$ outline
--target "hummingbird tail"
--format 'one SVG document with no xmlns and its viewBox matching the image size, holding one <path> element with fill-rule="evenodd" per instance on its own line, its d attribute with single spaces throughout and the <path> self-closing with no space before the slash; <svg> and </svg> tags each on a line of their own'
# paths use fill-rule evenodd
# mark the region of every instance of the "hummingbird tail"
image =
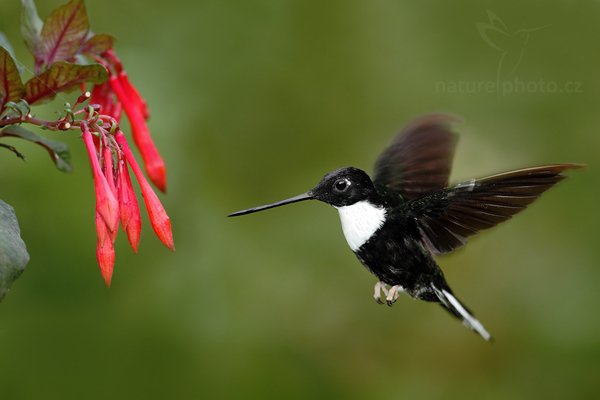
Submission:
<svg viewBox="0 0 600 400">
<path fill-rule="evenodd" d="M 485 341 L 491 341 L 492 337 L 480 322 L 474 317 L 473 313 L 456 298 L 448 287 L 439 290 L 437 287 L 432 285 L 434 291 L 439 300 L 440 304 L 449 312 L 454 316 L 462 321 L 463 325 L 479 334 Z"/>
</svg>

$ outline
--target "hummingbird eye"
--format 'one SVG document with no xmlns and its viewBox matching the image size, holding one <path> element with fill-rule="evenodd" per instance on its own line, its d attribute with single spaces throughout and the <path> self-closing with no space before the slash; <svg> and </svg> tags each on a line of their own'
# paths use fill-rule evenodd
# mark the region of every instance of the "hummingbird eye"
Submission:
<svg viewBox="0 0 600 400">
<path fill-rule="evenodd" d="M 350 185 L 350 181 L 347 179 L 340 179 L 335 182 L 334 185 L 335 190 L 339 192 L 344 192 Z"/>
</svg>

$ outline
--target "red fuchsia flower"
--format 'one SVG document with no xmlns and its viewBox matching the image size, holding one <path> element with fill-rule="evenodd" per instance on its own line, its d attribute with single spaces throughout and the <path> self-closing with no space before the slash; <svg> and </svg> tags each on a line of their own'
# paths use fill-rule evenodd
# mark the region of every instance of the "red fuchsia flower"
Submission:
<svg viewBox="0 0 600 400">
<path fill-rule="evenodd" d="M 138 204 L 129 174 L 127 163 L 131 167 L 139 183 L 152 227 L 158 237 L 165 246 L 174 251 L 174 244 L 170 220 L 155 192 L 146 180 L 129 147 L 124 135 L 110 116 L 99 115 L 92 117 L 91 122 L 83 121 L 79 123 L 82 132 L 82 136 L 92 167 L 96 197 L 96 223 L 97 239 L 96 256 L 106 285 L 110 286 L 114 267 L 115 255 L 114 244 L 117 234 L 119 219 L 127 235 L 132 248 L 137 253 L 141 230 L 141 218 Z M 108 131 L 105 122 L 111 123 L 111 132 L 117 130 L 114 135 Z"/>
<path fill-rule="evenodd" d="M 125 159 L 132 169 L 141 188 L 142 194 L 148 213 L 151 225 L 157 236 L 165 246 L 174 251 L 175 251 L 170 220 L 159 199 L 146 180 L 142 171 L 136 161 L 123 133 L 119 130 L 115 135 L 115 139 L 120 146 Z"/>
<path fill-rule="evenodd" d="M 96 255 L 105 283 L 110 286 L 115 260 L 114 243 L 117 235 L 119 219 L 133 250 L 137 253 L 141 234 L 141 219 L 139 207 L 127 165 L 131 167 L 139 184 L 153 230 L 164 245 L 174 251 L 174 244 L 170 220 L 156 194 L 146 179 L 135 159 L 122 132 L 118 128 L 119 119 L 123 108 L 128 118 L 133 132 L 133 137 L 143 159 L 146 172 L 151 181 L 162 191 L 166 191 L 166 171 L 164 162 L 152 140 L 146 122 L 149 116 L 147 104 L 130 81 L 119 60 L 111 49 L 96 59 L 108 69 L 110 77 L 107 82 L 94 86 L 90 100 L 92 106 L 88 112 L 88 119 L 80 123 L 83 138 L 93 170 L 96 195 L 96 220 L 97 242 Z M 86 99 L 91 96 L 88 92 Z"/>
<path fill-rule="evenodd" d="M 141 96 L 137 90 L 130 82 L 127 73 L 123 70 L 119 73 L 118 78 L 120 83 L 123 88 L 128 95 L 130 100 L 134 102 L 141 111 L 143 116 L 145 120 L 148 120 L 150 115 L 147 103 Z"/>
<path fill-rule="evenodd" d="M 164 161 L 161 156 L 153 141 L 146 123 L 149 116 L 148 105 L 130 81 L 127 74 L 123 69 L 122 63 L 113 50 L 109 49 L 96 59 L 105 66 L 109 72 L 110 76 L 108 83 L 101 85 L 97 85 L 94 89 L 96 96 L 92 95 L 96 103 L 101 105 L 103 114 L 112 116 L 118 121 L 122 106 L 131 125 L 133 139 L 143 159 L 146 172 L 149 178 L 162 192 L 166 192 L 166 169 Z M 104 85 L 111 86 L 108 90 Z"/>
<path fill-rule="evenodd" d="M 131 126 L 134 141 L 141 154 L 147 174 L 151 181 L 162 191 L 166 192 L 166 170 L 164 162 L 153 141 L 146 123 L 144 115 L 145 103 L 141 102 L 139 96 L 136 91 L 129 91 L 122 83 L 122 79 L 111 77 L 110 82 L 112 88 L 122 104 Z"/>
<path fill-rule="evenodd" d="M 96 211 L 96 224 L 97 238 L 96 257 L 99 264 L 102 276 L 107 286 L 110 287 L 114 266 L 115 256 L 113 235 L 108 228 L 104 220 L 100 214 Z"/>
<path fill-rule="evenodd" d="M 113 162 L 113 154 L 111 149 L 106 141 L 106 138 L 104 138 L 104 142 L 102 148 L 102 170 L 106 178 L 108 184 L 111 190 L 116 197 L 117 195 L 117 191 L 116 186 L 114 169 Z"/>
<path fill-rule="evenodd" d="M 96 209 L 110 230 L 113 231 L 118 227 L 119 215 L 119 208 L 117 199 L 104 174 L 100 166 L 98 159 L 98 154 L 92 138 L 92 134 L 86 124 L 82 122 L 81 127 L 83 133 L 82 135 L 91 164 L 93 173 L 96 197 Z"/>
<path fill-rule="evenodd" d="M 141 219 L 140 212 L 136 196 L 130 178 L 127 166 L 124 160 L 120 160 L 118 165 L 117 184 L 117 188 L 121 220 L 121 224 L 127 235 L 130 244 L 135 253 L 137 253 L 141 231 Z"/>
<path fill-rule="evenodd" d="M 103 172 L 109 187 L 115 197 L 118 199 L 118 194 L 115 181 L 115 177 L 113 165 L 113 154 L 111 149 L 108 145 L 106 138 L 103 138 L 104 140 L 102 148 L 102 170 Z M 108 226 L 112 242 L 114 243 L 118 232 L 118 221 L 116 226 Z M 120 215 L 120 204 L 118 204 Z"/>
<path fill-rule="evenodd" d="M 90 161 L 92 167 L 96 197 L 96 222 L 97 240 L 96 255 L 102 274 L 107 286 L 110 286 L 114 264 L 115 255 L 114 250 L 114 243 L 118 226 L 119 216 L 119 205 L 112 187 L 104 174 L 107 170 L 103 171 L 98 160 L 98 154 L 90 131 L 86 123 L 81 123 L 82 135 Z M 113 163 L 106 161 L 108 159 L 112 160 L 112 152 L 109 158 L 105 157 L 105 166 Z M 112 179 L 112 173 L 109 178 Z"/>
</svg>

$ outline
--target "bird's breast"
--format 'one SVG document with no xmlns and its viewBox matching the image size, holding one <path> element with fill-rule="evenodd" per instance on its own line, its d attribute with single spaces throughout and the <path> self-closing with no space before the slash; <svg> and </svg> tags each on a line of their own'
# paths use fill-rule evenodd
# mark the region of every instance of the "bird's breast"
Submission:
<svg viewBox="0 0 600 400">
<path fill-rule="evenodd" d="M 367 201 L 362 201 L 348 206 L 335 207 L 339 213 L 343 231 L 348 244 L 352 250 L 356 252 L 359 248 L 371 238 L 381 227 L 385 223 L 386 211 L 384 207 L 377 206 Z"/>
</svg>

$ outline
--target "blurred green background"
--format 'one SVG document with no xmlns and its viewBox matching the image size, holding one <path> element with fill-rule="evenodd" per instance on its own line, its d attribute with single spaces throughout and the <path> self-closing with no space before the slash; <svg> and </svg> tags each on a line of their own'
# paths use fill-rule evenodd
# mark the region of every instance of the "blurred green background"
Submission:
<svg viewBox="0 0 600 400">
<path fill-rule="evenodd" d="M 600 60 L 600 2 L 565 1 L 531 2 L 474 1 L 448 2 L 261 0 L 163 1 L 104 0 L 86 2 L 94 31 L 113 33 L 118 39 L 117 49 L 132 79 L 149 102 L 152 114 L 150 127 L 168 166 L 169 194 L 161 197 L 172 218 L 177 252 L 171 255 L 154 236 L 145 218 L 139 255 L 133 255 L 122 233 L 118 239 L 116 268 L 111 290 L 105 288 L 96 263 L 92 180 L 82 143 L 75 135 L 61 138 L 71 145 L 75 170 L 71 175 L 56 172 L 42 149 L 12 140 L 27 157 L 25 164 L 6 151 L 0 154 L 0 197 L 15 207 L 32 261 L 0 306 L 0 398 L 7 399 L 257 398 L 436 399 L 469 398 L 502 399 L 597 398 L 600 387 L 600 267 L 598 195 Z M 589 168 L 575 173 L 517 218 L 471 240 L 469 246 L 439 260 L 451 286 L 497 339 L 487 344 L 435 306 L 401 297 L 393 308 L 378 306 L 371 298 L 375 278 L 363 269 L 345 243 L 335 211 L 322 203 L 304 203 L 238 219 L 224 218 L 229 212 L 298 194 L 313 186 L 330 169 L 351 165 L 370 171 L 373 160 L 402 125 L 415 116 L 434 111 L 452 112 L 464 117 L 452 178 L 454 182 L 514 168 L 550 162 L 585 162 Z M 0 27 L 12 40 L 19 60 L 32 65 L 19 35 L 19 1 L 3 0 Z M 507 35 L 496 36 L 515 65 L 497 72 L 501 55 L 478 30 L 477 23 L 489 23 L 489 10 L 506 25 Z M 62 1 L 37 1 L 42 18 Z M 517 30 L 541 27 L 525 41 Z"/>
</svg>

